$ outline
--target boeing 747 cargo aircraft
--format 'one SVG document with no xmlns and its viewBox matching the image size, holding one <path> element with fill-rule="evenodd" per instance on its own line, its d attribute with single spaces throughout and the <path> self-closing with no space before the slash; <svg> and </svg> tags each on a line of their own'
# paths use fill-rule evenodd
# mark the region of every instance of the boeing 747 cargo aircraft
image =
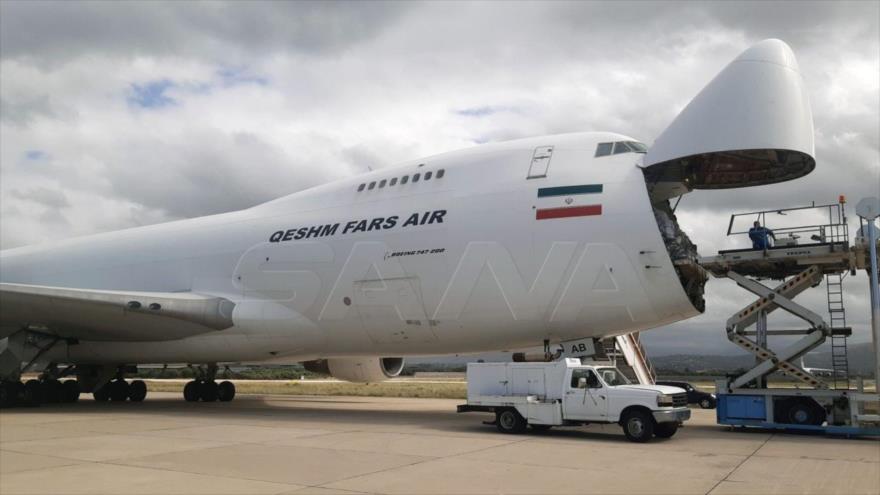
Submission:
<svg viewBox="0 0 880 495">
<path fill-rule="evenodd" d="M 135 365 L 149 363 L 192 364 L 204 372 L 186 387 L 186 400 L 231 400 L 235 391 L 231 382 L 215 383 L 217 365 L 247 362 L 308 362 L 343 380 L 371 382 L 399 374 L 405 356 L 511 349 L 583 338 L 602 338 L 659 327 L 702 313 L 705 272 L 698 266 L 696 249 L 678 225 L 669 201 L 695 189 L 736 188 L 791 181 L 815 169 L 812 117 L 805 87 L 792 51 L 780 40 L 766 40 L 744 51 L 695 97 L 650 147 L 635 138 L 608 132 L 584 132 L 493 143 L 416 160 L 295 193 L 245 210 L 7 250 L 0 255 L 0 374 L 4 401 L 76 400 L 82 390 L 104 400 L 144 400 L 144 382 L 127 382 L 124 377 Z M 19 377 L 24 370 L 41 372 L 42 379 L 22 384 Z"/>
</svg>

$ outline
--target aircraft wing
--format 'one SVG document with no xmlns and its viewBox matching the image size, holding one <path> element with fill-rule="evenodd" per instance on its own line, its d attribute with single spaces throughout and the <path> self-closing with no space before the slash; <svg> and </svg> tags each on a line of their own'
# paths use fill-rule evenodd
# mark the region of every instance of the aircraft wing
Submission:
<svg viewBox="0 0 880 495">
<path fill-rule="evenodd" d="M 106 291 L 0 283 L 0 338 L 4 338 L 25 327 L 61 337 L 99 341 L 153 341 L 178 339 L 228 328 L 233 325 L 232 312 L 235 304 L 227 299 L 193 293 Z"/>
</svg>

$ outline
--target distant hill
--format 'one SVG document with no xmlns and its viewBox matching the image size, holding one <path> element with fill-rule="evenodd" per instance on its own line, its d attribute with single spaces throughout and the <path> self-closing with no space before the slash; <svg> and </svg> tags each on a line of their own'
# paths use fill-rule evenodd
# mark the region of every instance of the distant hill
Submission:
<svg viewBox="0 0 880 495">
<path fill-rule="evenodd" d="M 754 365 L 754 359 L 750 354 L 741 353 L 736 355 L 698 354 L 679 354 L 649 357 L 657 370 L 665 374 L 697 373 L 721 375 L 741 369 L 747 369 Z M 407 359 L 407 371 L 462 371 L 468 362 L 484 361 L 489 362 L 511 361 L 511 352 L 496 352 L 467 355 L 423 357 Z M 873 357 L 870 343 L 849 344 L 848 353 L 851 375 L 869 376 L 873 374 Z M 831 368 L 830 348 L 810 353 L 806 358 L 805 362 L 808 367 Z M 540 351 L 536 347 L 530 351 Z"/>
<path fill-rule="evenodd" d="M 658 371 L 673 372 L 719 374 L 751 367 L 754 363 L 754 358 L 750 355 L 744 354 L 732 356 L 717 355 L 676 354 L 678 355 L 658 356 L 650 359 Z M 848 349 L 849 368 L 851 374 L 865 376 L 873 374 L 874 360 L 870 343 L 851 344 Z M 830 350 L 810 353 L 805 359 L 805 363 L 808 367 L 823 368 L 831 368 L 831 355 Z"/>
</svg>

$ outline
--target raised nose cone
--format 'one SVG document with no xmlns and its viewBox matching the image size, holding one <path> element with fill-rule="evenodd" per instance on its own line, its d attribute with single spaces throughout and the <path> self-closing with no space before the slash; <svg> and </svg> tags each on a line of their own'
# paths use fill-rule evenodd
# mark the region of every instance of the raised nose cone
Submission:
<svg viewBox="0 0 880 495">
<path fill-rule="evenodd" d="M 795 71 L 799 71 L 798 63 L 793 51 L 784 41 L 776 39 L 768 39 L 760 42 L 747 49 L 734 60 L 734 62 L 759 62 L 770 63 L 790 68 Z"/>
<path fill-rule="evenodd" d="M 815 168 L 813 125 L 809 100 L 794 54 L 788 45 L 779 40 L 769 39 L 750 47 L 728 65 L 690 102 L 656 140 L 645 157 L 649 182 L 655 184 L 652 194 L 655 198 L 671 197 L 693 189 L 715 189 L 745 187 L 775 183 L 794 179 L 810 173 Z"/>
</svg>

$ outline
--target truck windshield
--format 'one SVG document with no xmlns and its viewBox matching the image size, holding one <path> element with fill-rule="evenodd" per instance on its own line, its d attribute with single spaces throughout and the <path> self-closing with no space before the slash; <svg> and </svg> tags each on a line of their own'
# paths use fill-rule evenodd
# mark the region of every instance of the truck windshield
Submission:
<svg viewBox="0 0 880 495">
<path fill-rule="evenodd" d="M 625 385 L 630 383 L 628 379 L 621 373 L 615 368 L 598 368 L 597 370 L 600 375 L 605 383 L 610 386 Z"/>
</svg>

